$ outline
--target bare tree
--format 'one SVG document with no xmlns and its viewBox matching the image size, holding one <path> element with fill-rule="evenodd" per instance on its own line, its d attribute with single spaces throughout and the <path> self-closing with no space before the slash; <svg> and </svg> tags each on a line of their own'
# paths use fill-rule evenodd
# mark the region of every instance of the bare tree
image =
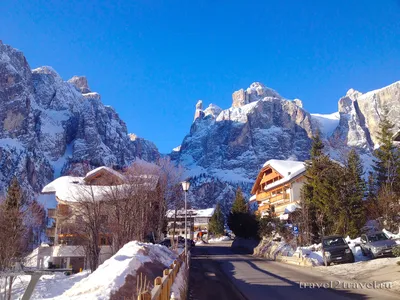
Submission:
<svg viewBox="0 0 400 300">
<path fill-rule="evenodd" d="M 96 270 L 99 264 L 101 248 L 101 238 L 106 237 L 109 233 L 107 222 L 106 200 L 103 186 L 83 185 L 78 185 L 74 190 L 74 201 L 68 204 L 64 208 L 64 212 L 58 208 L 59 214 L 64 216 L 63 220 L 59 226 L 61 233 L 66 233 L 70 234 L 72 238 L 63 242 L 72 245 L 82 245 L 84 250 L 89 267 L 92 271 Z M 62 220 L 59 216 L 57 220 Z"/>
</svg>

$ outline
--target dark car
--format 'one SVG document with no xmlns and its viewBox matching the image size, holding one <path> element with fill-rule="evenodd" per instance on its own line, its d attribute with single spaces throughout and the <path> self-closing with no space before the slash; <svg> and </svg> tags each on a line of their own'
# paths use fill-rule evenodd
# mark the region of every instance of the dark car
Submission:
<svg viewBox="0 0 400 300">
<path fill-rule="evenodd" d="M 162 241 L 158 243 L 169 248 L 170 246 L 171 248 L 171 239 L 167 238 Z"/>
<path fill-rule="evenodd" d="M 176 242 L 178 243 L 178 247 L 183 248 L 185 247 L 185 238 L 184 238 L 180 236 L 176 239 L 175 240 L 175 244 Z M 166 238 L 160 242 L 158 243 L 165 246 L 169 248 L 172 246 L 171 242 L 171 238 Z M 188 239 L 187 242 L 188 248 L 194 247 L 195 245 L 194 241 L 190 239 Z"/>
<path fill-rule="evenodd" d="M 396 242 L 387 237 L 383 232 L 376 232 L 372 233 L 366 234 L 361 235 L 361 242 L 360 246 L 363 255 L 367 256 L 368 254 L 371 258 L 375 258 L 385 256 L 389 256 L 393 255 L 392 250 L 396 246 Z"/>
<path fill-rule="evenodd" d="M 338 236 L 327 236 L 323 237 L 322 242 L 322 249 L 324 262 L 325 266 L 329 266 L 332 263 L 350 263 L 354 262 L 354 256 L 351 250 L 346 242 L 342 236 L 336 235 Z"/>
</svg>

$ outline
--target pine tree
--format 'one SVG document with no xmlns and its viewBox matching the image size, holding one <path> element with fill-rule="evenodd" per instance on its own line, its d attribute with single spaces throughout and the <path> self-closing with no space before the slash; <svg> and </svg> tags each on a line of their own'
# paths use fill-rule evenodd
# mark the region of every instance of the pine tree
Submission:
<svg viewBox="0 0 400 300">
<path fill-rule="evenodd" d="M 398 172 L 400 164 L 400 160 L 399 155 L 397 148 L 393 145 L 393 131 L 394 126 L 387 117 L 387 112 L 385 112 L 381 121 L 379 125 L 379 132 L 377 137 L 379 144 L 379 148 L 375 150 L 374 154 L 376 159 L 374 161 L 375 165 L 373 167 L 376 173 L 376 176 L 378 188 L 380 188 L 384 185 L 387 184 L 393 187 L 398 184 L 396 181 L 398 178 Z"/>
<path fill-rule="evenodd" d="M 217 237 L 224 235 L 224 228 L 225 220 L 221 207 L 219 203 L 217 203 L 214 213 L 210 220 L 209 225 L 209 231 Z"/>
<path fill-rule="evenodd" d="M 325 213 L 323 209 L 324 207 L 321 195 L 324 191 L 321 187 L 321 175 L 326 168 L 326 164 L 329 162 L 329 158 L 323 154 L 323 150 L 324 146 L 318 131 L 317 133 L 312 139 L 312 145 L 310 153 L 311 159 L 306 162 L 306 170 L 305 175 L 306 181 L 302 188 L 301 198 L 304 203 L 304 209 L 303 213 L 308 215 L 303 215 L 302 219 L 307 220 L 308 224 L 302 224 L 307 230 L 307 236 L 304 237 L 305 242 L 310 243 L 319 243 L 320 237 L 323 233 L 322 230 Z"/>
<path fill-rule="evenodd" d="M 379 145 L 380 146 L 375 152 L 374 169 L 376 173 L 377 201 L 379 212 L 385 226 L 391 230 L 398 230 L 398 216 L 400 213 L 400 205 L 399 201 L 400 195 L 400 158 L 398 149 L 393 145 L 393 135 L 392 130 L 394 126 L 387 118 L 387 113 L 386 110 L 379 125 L 380 129 L 378 137 Z"/>
<path fill-rule="evenodd" d="M 243 195 L 242 191 L 241 191 L 240 187 L 239 187 L 236 192 L 236 196 L 231 209 L 232 213 L 247 213 L 248 211 L 248 207 Z"/>
<path fill-rule="evenodd" d="M 242 192 L 239 187 L 236 192 L 236 196 L 230 213 L 228 217 L 228 224 L 229 228 L 233 231 L 236 236 L 245 238 L 256 237 L 258 236 L 258 223 L 254 215 L 250 213 L 246 202 L 243 196 Z"/>
<path fill-rule="evenodd" d="M 320 137 L 320 133 L 318 130 L 317 132 L 312 138 L 312 147 L 310 152 L 311 156 L 311 159 L 313 159 L 322 155 L 323 153 L 324 146 L 322 141 Z"/>
<path fill-rule="evenodd" d="M 347 217 L 349 221 L 346 227 L 346 234 L 353 238 L 357 237 L 359 234 L 366 221 L 365 208 L 363 201 L 365 194 L 366 186 L 365 182 L 363 178 L 364 174 L 363 168 L 360 157 L 356 151 L 352 149 L 349 154 L 347 161 L 346 169 L 345 184 L 344 188 L 346 188 L 346 199 L 347 203 L 343 203 L 344 207 L 348 209 Z"/>
</svg>

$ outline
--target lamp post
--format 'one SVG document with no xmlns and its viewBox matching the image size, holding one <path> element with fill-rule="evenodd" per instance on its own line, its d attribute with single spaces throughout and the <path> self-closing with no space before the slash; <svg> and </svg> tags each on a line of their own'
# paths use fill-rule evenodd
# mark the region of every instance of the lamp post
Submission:
<svg viewBox="0 0 400 300">
<path fill-rule="evenodd" d="M 185 196 L 185 253 L 186 267 L 188 267 L 187 265 L 188 261 L 187 256 L 187 194 L 190 186 L 190 182 L 186 181 L 184 181 L 182 182 L 182 186 Z"/>
</svg>

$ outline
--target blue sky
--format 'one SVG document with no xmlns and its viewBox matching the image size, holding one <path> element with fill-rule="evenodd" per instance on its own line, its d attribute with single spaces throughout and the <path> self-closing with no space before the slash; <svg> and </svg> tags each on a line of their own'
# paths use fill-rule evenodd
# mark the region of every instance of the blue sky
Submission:
<svg viewBox="0 0 400 300">
<path fill-rule="evenodd" d="M 40 1 L 4 1 L 1 6 L 0 39 L 24 52 L 32 68 L 50 64 L 66 80 L 75 75 L 86 75 L 92 90 L 100 93 L 105 104 L 112 105 L 127 124 L 129 131 L 152 141 L 165 153 L 178 146 L 189 131 L 197 100 L 202 99 L 207 107 L 210 102 L 227 109 L 231 104 L 232 91 L 248 87 L 253 81 L 259 81 L 276 90 L 288 99 L 300 98 L 309 112 L 329 113 L 337 110 L 337 101 L 351 87 L 363 92 L 385 86 L 400 79 L 400 0 L 330 1 L 165 1 Z"/>
</svg>

